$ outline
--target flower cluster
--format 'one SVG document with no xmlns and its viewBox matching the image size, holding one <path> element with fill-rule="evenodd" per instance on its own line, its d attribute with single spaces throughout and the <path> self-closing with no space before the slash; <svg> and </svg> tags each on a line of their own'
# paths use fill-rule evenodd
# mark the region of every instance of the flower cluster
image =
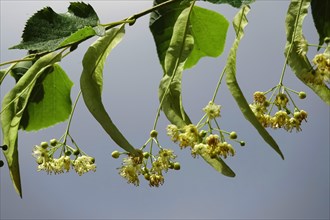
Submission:
<svg viewBox="0 0 330 220">
<path fill-rule="evenodd" d="M 231 144 L 227 143 L 228 142 L 222 140 L 221 136 L 210 133 L 207 137 L 207 132 L 202 129 L 199 133 L 196 126 L 192 124 L 185 126 L 181 129 L 174 125 L 168 125 L 167 129 L 167 133 L 171 138 L 175 142 L 179 142 L 179 146 L 182 148 L 190 147 L 192 156 L 195 157 L 202 154 L 208 154 L 212 158 L 220 157 L 227 158 L 228 155 L 233 156 L 235 155 L 235 151 Z M 173 130 L 178 130 L 176 131 L 180 133 L 177 138 L 171 135 Z M 237 136 L 233 138 L 234 140 Z"/>
<path fill-rule="evenodd" d="M 211 158 L 216 158 L 220 157 L 225 158 L 235 155 L 235 151 L 232 145 L 225 141 L 225 135 L 223 134 L 228 134 L 231 140 L 235 140 L 237 136 L 236 132 L 227 132 L 220 129 L 218 123 L 216 122 L 216 118 L 220 117 L 220 110 L 221 106 L 215 104 L 211 101 L 202 109 L 205 113 L 203 119 L 206 118 L 204 123 L 202 119 L 197 125 L 191 124 L 185 126 L 179 129 L 176 125 L 171 124 L 167 126 L 167 134 L 173 142 L 178 142 L 181 149 L 185 148 L 190 147 L 192 156 L 195 157 L 199 155 L 207 155 Z M 211 123 L 214 119 L 217 129 L 213 129 Z M 206 124 L 209 129 L 208 131 L 202 129 Z M 219 132 L 219 135 L 211 133 L 215 130 L 215 131 Z M 245 142 L 241 141 L 241 146 L 244 146 Z"/>
<path fill-rule="evenodd" d="M 315 66 L 316 69 L 313 72 L 313 77 L 311 81 L 316 84 L 322 84 L 325 83 L 323 82 L 330 83 L 330 54 L 328 53 L 323 53 L 321 54 L 317 54 L 312 61 Z"/>
<path fill-rule="evenodd" d="M 164 183 L 164 178 L 163 173 L 168 171 L 169 169 L 180 170 L 180 163 L 175 161 L 176 157 L 175 153 L 170 149 L 162 148 L 159 144 L 157 138 L 157 133 L 155 136 L 155 132 L 151 132 L 151 137 L 147 143 L 151 141 L 151 140 L 157 143 L 159 150 L 157 155 L 153 155 L 149 152 L 143 151 L 146 145 L 145 145 L 140 149 L 136 150 L 136 154 L 129 153 L 125 152 L 121 153 L 117 151 L 112 151 L 112 158 L 118 158 L 122 154 L 127 154 L 128 156 L 123 159 L 122 166 L 118 168 L 120 175 L 127 180 L 127 182 L 138 186 L 140 183 L 139 175 L 143 175 L 144 179 L 149 182 L 149 186 L 154 187 L 158 187 Z M 151 167 L 148 167 L 148 163 L 150 160 Z"/>
<path fill-rule="evenodd" d="M 294 128 L 297 131 L 301 131 L 301 125 L 302 121 L 306 121 L 307 117 L 307 112 L 300 110 L 296 107 L 294 108 L 293 112 L 288 108 L 289 98 L 285 93 L 281 93 L 277 94 L 273 102 L 267 100 L 265 93 L 258 91 L 254 93 L 254 102 L 249 106 L 254 113 L 259 121 L 264 127 L 268 127 L 276 129 L 277 128 L 283 128 L 288 131 L 292 131 Z M 277 107 L 278 111 L 273 115 L 271 117 L 271 111 L 274 105 Z M 298 94 L 300 98 L 305 98 L 306 96 L 305 92 L 301 92 L 296 94 Z"/>
<path fill-rule="evenodd" d="M 46 142 L 41 142 L 41 145 L 36 145 L 33 149 L 32 155 L 36 160 L 38 166 L 37 171 L 45 171 L 49 174 L 58 174 L 70 171 L 71 166 L 80 176 L 85 173 L 91 171 L 96 171 L 95 159 L 82 153 L 80 149 L 74 150 L 69 146 L 59 142 L 55 139 L 50 140 L 50 145 Z M 61 154 L 58 158 L 54 158 L 54 153 L 61 148 Z M 76 158 L 72 160 L 70 156 L 73 154 Z"/>
</svg>

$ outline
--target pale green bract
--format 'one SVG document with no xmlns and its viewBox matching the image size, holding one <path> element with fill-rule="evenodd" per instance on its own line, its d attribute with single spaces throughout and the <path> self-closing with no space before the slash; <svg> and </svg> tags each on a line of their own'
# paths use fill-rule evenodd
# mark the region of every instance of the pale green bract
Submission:
<svg viewBox="0 0 330 220">
<path fill-rule="evenodd" d="M 285 56 L 288 56 L 288 64 L 291 68 L 297 77 L 299 79 L 306 85 L 312 89 L 324 102 L 330 105 L 330 89 L 324 84 L 316 84 L 306 81 L 307 75 L 310 74 L 313 68 L 306 55 L 300 54 L 298 52 L 299 44 L 302 39 L 304 39 L 302 29 L 303 21 L 308 12 L 311 0 L 300 1 L 296 0 L 292 0 L 289 6 L 286 18 L 286 29 L 287 41 L 285 49 Z"/>
<path fill-rule="evenodd" d="M 194 46 L 194 39 L 191 33 L 191 28 L 189 22 L 189 17 L 193 7 L 191 7 L 184 9 L 178 18 L 174 26 L 172 38 L 166 54 L 164 63 L 165 73 L 163 78 L 160 83 L 159 94 L 160 101 L 162 102 L 162 109 L 165 114 L 171 123 L 179 127 L 182 127 L 192 123 L 183 109 L 181 91 L 182 72 L 186 61 Z M 229 168 L 221 158 L 212 159 L 205 153 L 200 154 L 204 160 L 208 163 L 216 170 L 226 176 L 234 177 L 235 173 Z M 170 86 L 168 87 L 169 82 Z"/>
<path fill-rule="evenodd" d="M 21 182 L 20 177 L 19 167 L 18 152 L 18 132 L 22 116 L 27 105 L 32 91 L 38 78 L 50 67 L 61 60 L 61 56 L 55 53 L 51 53 L 42 57 L 36 61 L 22 77 L 10 92 L 6 94 L 3 99 L 2 106 L 1 120 L 3 137 L 3 145 L 7 145 L 8 149 L 5 151 L 3 151 L 7 161 L 10 172 L 11 179 L 16 190 L 19 195 L 22 196 Z"/>
<path fill-rule="evenodd" d="M 1 85 L 3 80 L 5 77 L 7 70 L 8 69 L 1 69 L 0 72 L 0 85 Z"/>
<path fill-rule="evenodd" d="M 159 90 L 159 97 L 161 104 L 162 109 L 164 113 L 171 123 L 181 127 L 191 123 L 189 118 L 183 109 L 181 91 L 181 87 L 182 73 L 184 66 L 185 61 L 191 52 L 193 48 L 193 38 L 190 33 L 189 18 L 192 6 L 183 10 L 176 22 L 173 29 L 173 34 L 170 42 L 169 47 L 166 53 L 164 64 L 164 75 L 160 83 Z"/>
<path fill-rule="evenodd" d="M 84 101 L 87 107 L 91 113 L 94 117 L 108 134 L 120 147 L 129 152 L 135 154 L 135 149 L 125 138 L 119 130 L 112 121 L 105 108 L 102 101 L 103 73 L 104 64 L 108 55 L 111 51 L 122 39 L 124 35 L 124 24 L 119 28 L 114 28 L 106 32 L 106 34 L 93 43 L 88 49 L 84 56 L 82 63 L 83 63 L 83 71 L 80 80 L 81 91 L 83 96 Z"/>
<path fill-rule="evenodd" d="M 201 155 L 204 160 L 217 171 L 222 174 L 229 177 L 235 177 L 236 175 L 232 169 L 224 162 L 222 158 L 218 157 L 214 158 L 214 159 L 210 157 L 208 153 L 202 151 L 200 155 Z"/>
<path fill-rule="evenodd" d="M 250 6 L 243 6 L 241 10 L 237 13 L 234 19 L 233 24 L 236 34 L 236 38 L 230 50 L 225 68 L 226 76 L 226 81 L 228 88 L 238 105 L 241 111 L 245 117 L 257 130 L 263 139 L 284 159 L 284 157 L 279 147 L 275 141 L 272 137 L 259 122 L 254 114 L 250 108 L 248 103 L 245 98 L 238 84 L 236 77 L 236 57 L 237 51 L 240 41 L 244 35 L 244 29 L 248 22 L 246 15 L 250 10 Z"/>
</svg>

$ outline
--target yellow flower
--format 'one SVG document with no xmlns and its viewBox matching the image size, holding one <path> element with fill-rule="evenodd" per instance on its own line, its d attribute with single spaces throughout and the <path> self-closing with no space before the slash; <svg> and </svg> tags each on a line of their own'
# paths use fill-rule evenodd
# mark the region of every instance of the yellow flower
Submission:
<svg viewBox="0 0 330 220">
<path fill-rule="evenodd" d="M 85 173 L 91 171 L 96 171 L 96 165 L 94 163 L 94 159 L 91 157 L 83 155 L 83 156 L 78 157 L 77 159 L 72 162 L 74 163 L 72 163 L 75 170 L 78 174 L 80 176 Z"/>
<path fill-rule="evenodd" d="M 46 162 L 45 158 L 42 159 L 44 159 L 42 163 L 38 165 L 37 171 L 41 171 L 43 170 L 47 172 L 47 174 L 52 174 L 53 170 L 53 164 L 52 166 L 53 159 L 47 160 Z"/>
<path fill-rule="evenodd" d="M 260 104 L 264 104 L 266 100 L 266 97 L 263 92 L 257 91 L 256 91 L 253 96 L 254 98 L 254 102 Z"/>
<path fill-rule="evenodd" d="M 169 149 L 162 149 L 161 151 L 160 149 L 157 159 L 157 161 L 160 163 L 163 170 L 168 171 L 168 167 L 169 168 L 171 162 L 173 162 L 173 161 L 176 157 L 176 155 L 174 155 L 173 151 Z"/>
<path fill-rule="evenodd" d="M 288 112 L 282 111 L 278 111 L 278 113 L 277 111 L 272 119 L 272 127 L 275 128 L 280 128 L 286 125 L 288 120 L 290 119 L 290 118 L 287 113 Z"/>
<path fill-rule="evenodd" d="M 301 131 L 301 121 L 300 121 L 297 119 L 293 117 L 291 118 L 290 119 L 286 127 L 286 131 L 287 130 L 291 132 L 295 127 L 297 132 L 300 131 Z"/>
<path fill-rule="evenodd" d="M 187 125 L 183 127 L 184 132 L 180 134 L 178 139 L 180 142 L 180 146 L 181 148 L 189 146 L 193 147 L 198 141 L 198 137 L 199 137 L 197 128 L 195 125 L 191 124 L 189 125 Z"/>
<path fill-rule="evenodd" d="M 279 107 L 286 107 L 287 104 L 289 100 L 286 94 L 282 93 L 281 93 L 277 95 L 275 99 L 275 105 L 277 105 Z"/>
<path fill-rule="evenodd" d="M 179 136 L 179 130 L 176 125 L 171 124 L 167 126 L 167 135 L 170 136 L 172 141 L 176 142 L 178 140 Z"/>
<path fill-rule="evenodd" d="M 212 101 L 210 101 L 207 106 L 204 107 L 203 110 L 206 114 L 207 115 L 209 120 L 212 119 L 217 118 L 215 117 L 220 117 L 220 110 L 221 106 L 219 105 L 214 104 Z"/>
<path fill-rule="evenodd" d="M 158 187 L 164 183 L 164 177 L 160 174 L 151 174 L 150 176 L 149 185 L 152 187 Z"/>
<path fill-rule="evenodd" d="M 267 111 L 267 107 L 266 109 L 265 105 L 258 103 L 253 103 L 255 104 L 251 104 L 249 105 L 251 109 L 256 116 L 257 118 L 263 116 Z"/>
<path fill-rule="evenodd" d="M 139 180 L 138 175 L 141 174 L 142 170 L 141 168 L 141 164 L 135 164 L 131 157 L 129 157 L 123 159 L 123 165 L 120 169 L 119 167 L 119 173 L 122 177 L 126 179 L 128 183 L 132 183 L 136 186 L 140 185 L 139 184 Z"/>
<path fill-rule="evenodd" d="M 235 155 L 235 151 L 232 145 L 231 145 L 226 142 L 221 142 L 218 135 L 215 135 L 211 134 L 210 136 L 206 138 L 207 147 L 207 151 L 211 158 L 215 158 L 219 156 L 221 156 L 225 158 L 227 158 L 228 155 L 233 156 Z"/>
<path fill-rule="evenodd" d="M 195 157 L 198 155 L 202 154 L 202 153 L 206 148 L 207 150 L 207 146 L 209 145 L 201 143 L 200 143 L 193 146 L 195 147 L 192 147 L 191 154 L 194 158 Z"/>
</svg>

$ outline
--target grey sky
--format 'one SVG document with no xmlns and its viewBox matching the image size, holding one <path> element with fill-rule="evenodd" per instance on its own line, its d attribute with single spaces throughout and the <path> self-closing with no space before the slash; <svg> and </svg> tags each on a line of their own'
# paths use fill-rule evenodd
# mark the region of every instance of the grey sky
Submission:
<svg viewBox="0 0 330 220">
<path fill-rule="evenodd" d="M 278 130 L 270 132 L 279 144 L 285 156 L 284 161 L 261 139 L 251 125 L 244 119 L 224 83 L 221 87 L 216 102 L 222 105 L 220 124 L 223 129 L 236 131 L 247 144 L 244 148 L 235 145 L 237 155 L 225 161 L 236 173 L 236 178 L 228 178 L 217 173 L 201 159 L 192 159 L 189 150 L 181 150 L 164 135 L 168 122 L 162 114 L 158 128 L 162 145 L 174 149 L 181 164 L 181 170 L 166 173 L 164 186 L 157 188 L 150 188 L 144 180 L 138 188 L 128 184 L 118 174 L 117 167 L 121 166 L 121 160 L 111 159 L 111 152 L 116 149 L 120 150 L 109 138 L 93 118 L 80 99 L 72 124 L 71 133 L 80 147 L 92 156 L 96 157 L 97 172 L 79 176 L 72 172 L 55 176 L 36 171 L 36 164 L 31 154 L 33 146 L 41 142 L 60 137 L 64 131 L 66 122 L 36 133 L 20 132 L 19 145 L 23 200 L 17 196 L 12 186 L 6 165 L 1 169 L 0 190 L 1 196 L 0 215 L 1 219 L 67 219 L 71 218 L 88 219 L 107 218 L 156 219 L 160 218 L 233 219 L 329 219 L 329 108 L 288 70 L 283 83 L 296 91 L 307 91 L 307 100 L 297 100 L 298 106 L 308 112 L 308 122 L 302 125 L 303 131 L 289 133 Z M 158 103 L 157 90 L 162 71 L 157 58 L 154 43 L 148 29 L 148 16 L 138 20 L 135 25 L 126 29 L 126 34 L 123 40 L 109 57 L 105 69 L 104 102 L 114 120 L 133 145 L 140 146 L 145 142 L 152 127 Z M 239 83 L 250 102 L 252 95 L 256 90 L 265 91 L 278 83 L 284 60 L 285 33 L 284 22 L 289 1 L 258 1 L 253 4 L 248 15 L 249 23 L 238 51 L 237 72 Z M 215 86 L 223 67 L 230 47 L 234 39 L 233 29 L 230 25 L 226 47 L 222 56 L 216 59 L 204 58 L 196 67 L 185 72 L 183 78 L 183 100 L 186 110 L 196 124 L 203 114 L 202 109 L 212 97 Z M 22 57 L 25 52 L 14 50 L 8 51 L 7 48 L 18 43 L 26 20 L 35 12 L 45 6 L 51 6 L 57 12 L 67 12 L 68 1 L 1 1 L 1 62 Z M 88 1 L 94 8 L 103 23 L 119 20 L 150 7 L 153 1 Z M 71 94 L 73 100 L 79 89 L 79 78 L 82 69 L 81 60 L 86 48 L 97 38 L 93 38 L 79 47 L 76 52 L 63 60 L 61 64 L 75 84 Z M 225 15 L 230 23 L 237 10 L 225 5 L 213 5 L 199 2 L 198 5 L 211 8 Z M 304 30 L 307 40 L 311 43 L 318 43 L 318 38 L 310 14 L 305 21 Z M 0 89 L 2 98 L 14 81 L 8 77 Z M 309 58 L 313 59 L 316 49 L 310 49 Z"/>
</svg>

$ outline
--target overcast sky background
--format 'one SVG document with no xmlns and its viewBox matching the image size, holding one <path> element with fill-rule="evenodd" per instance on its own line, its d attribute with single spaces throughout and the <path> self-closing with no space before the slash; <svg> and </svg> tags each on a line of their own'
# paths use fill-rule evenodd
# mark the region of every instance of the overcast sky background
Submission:
<svg viewBox="0 0 330 220">
<path fill-rule="evenodd" d="M 23 200 L 18 197 L 10 180 L 7 165 L 0 169 L 1 219 L 68 219 L 72 218 L 87 219 L 110 218 L 119 219 L 168 219 L 172 218 L 225 219 L 329 219 L 329 107 L 325 104 L 308 88 L 298 80 L 288 68 L 284 81 L 285 85 L 298 91 L 306 91 L 308 99 L 302 100 L 296 98 L 298 106 L 308 112 L 308 123 L 303 123 L 301 133 L 288 133 L 280 130 L 270 131 L 280 146 L 285 157 L 284 161 L 265 143 L 254 129 L 243 117 L 224 83 L 221 87 L 216 102 L 222 106 L 220 123 L 223 129 L 236 131 L 241 139 L 245 140 L 247 144 L 244 148 L 235 145 L 236 156 L 225 161 L 236 173 L 236 178 L 230 178 L 220 175 L 201 159 L 192 159 L 189 150 L 180 150 L 165 134 L 165 128 L 168 123 L 163 114 L 159 124 L 159 138 L 163 146 L 173 148 L 181 164 L 181 171 L 170 171 L 165 175 L 165 184 L 158 188 L 150 188 L 147 182 L 142 179 L 139 187 L 127 184 L 125 180 L 118 175 L 116 168 L 121 165 L 121 160 L 111 159 L 111 152 L 116 149 L 121 150 L 109 138 L 89 113 L 80 99 L 72 123 L 71 134 L 83 150 L 96 158 L 97 172 L 79 176 L 73 171 L 59 175 L 48 175 L 44 172 L 36 172 L 37 166 L 31 154 L 34 145 L 61 136 L 65 130 L 66 122 L 36 133 L 19 132 L 19 150 L 23 196 Z M 144 144 L 152 127 L 158 103 L 157 90 L 162 73 L 157 57 L 154 42 L 148 28 L 149 15 L 137 20 L 136 25 L 127 27 L 125 37 L 108 58 L 104 74 L 104 103 L 114 121 L 132 144 L 138 147 Z M 248 100 L 252 102 L 252 95 L 256 90 L 265 91 L 278 83 L 284 60 L 283 51 L 286 39 L 284 22 L 289 1 L 265 1 L 254 2 L 248 15 L 249 23 L 238 51 L 237 70 L 238 80 Z M 220 58 L 205 58 L 194 68 L 185 72 L 183 78 L 183 103 L 193 122 L 197 123 L 202 115 L 202 109 L 212 97 L 215 86 L 223 67 L 234 38 L 233 29 L 230 25 L 225 51 Z M 62 13 L 67 11 L 69 1 L 1 1 L 1 62 L 23 57 L 26 52 L 7 48 L 18 43 L 26 20 L 44 6 L 50 6 L 57 12 Z M 99 16 L 102 23 L 120 20 L 152 6 L 152 1 L 89 1 Z M 72 100 L 79 91 L 79 77 L 82 70 L 81 61 L 86 48 L 97 38 L 93 38 L 79 47 L 74 53 L 64 59 L 61 64 L 75 84 L 72 91 Z M 310 43 L 318 43 L 318 37 L 310 14 L 305 20 L 304 29 L 305 36 Z M 238 10 L 226 5 L 214 5 L 198 2 L 198 5 L 209 7 L 225 15 L 230 22 Z M 14 80 L 8 77 L 0 88 L 2 98 L 14 84 Z M 311 60 L 317 51 L 311 48 L 308 55 Z"/>
</svg>

